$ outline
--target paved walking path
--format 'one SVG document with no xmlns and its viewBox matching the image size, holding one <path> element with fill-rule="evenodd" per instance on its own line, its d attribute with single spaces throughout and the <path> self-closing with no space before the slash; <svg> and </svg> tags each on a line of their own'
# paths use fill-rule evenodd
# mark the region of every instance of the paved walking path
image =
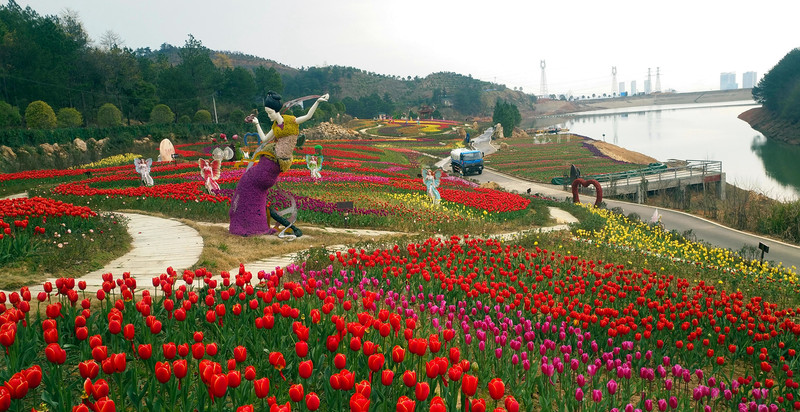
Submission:
<svg viewBox="0 0 800 412">
<path fill-rule="evenodd" d="M 166 272 L 167 268 L 171 266 L 179 273 L 195 264 L 199 258 L 203 248 L 203 239 L 196 230 L 176 220 L 156 217 L 133 213 L 117 213 L 129 219 L 128 226 L 128 231 L 132 237 L 132 249 L 121 257 L 114 260 L 101 269 L 94 271 L 75 280 L 87 281 L 87 290 L 94 291 L 102 287 L 102 275 L 106 273 L 112 273 L 116 279 L 121 277 L 124 272 L 130 272 L 137 282 L 137 287 L 152 286 L 152 278 Z M 58 277 L 54 277 L 30 286 L 31 293 L 35 296 L 38 292 L 43 290 L 42 284 L 48 281 L 54 283 Z"/>
</svg>

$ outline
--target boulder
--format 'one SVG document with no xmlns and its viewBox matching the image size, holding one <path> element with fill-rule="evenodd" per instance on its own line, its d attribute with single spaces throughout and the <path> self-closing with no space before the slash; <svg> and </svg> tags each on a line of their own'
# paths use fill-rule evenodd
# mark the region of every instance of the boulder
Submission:
<svg viewBox="0 0 800 412">
<path fill-rule="evenodd" d="M 15 152 L 10 147 L 3 145 L 1 146 L 0 147 L 0 153 L 2 157 L 9 161 L 14 160 L 18 157 L 17 156 Z"/>
<path fill-rule="evenodd" d="M 75 138 L 73 141 L 73 145 L 80 151 L 85 153 L 88 149 L 87 144 L 86 142 L 79 138 Z"/>
</svg>

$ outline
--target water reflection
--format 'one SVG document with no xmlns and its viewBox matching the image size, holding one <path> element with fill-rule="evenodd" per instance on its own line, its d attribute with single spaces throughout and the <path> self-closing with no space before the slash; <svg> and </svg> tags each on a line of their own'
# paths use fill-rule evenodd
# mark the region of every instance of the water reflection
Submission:
<svg viewBox="0 0 800 412">
<path fill-rule="evenodd" d="M 792 145 L 766 138 L 759 134 L 752 137 L 751 150 L 759 156 L 763 163 L 766 174 L 787 188 L 800 188 L 800 167 L 798 167 L 798 159 L 800 159 L 800 146 Z"/>
<path fill-rule="evenodd" d="M 656 106 L 585 112 L 559 125 L 577 134 L 608 141 L 632 151 L 636 151 L 663 161 L 669 159 L 713 160 L 722 161 L 728 182 L 745 189 L 758 191 L 776 199 L 793 200 L 800 198 L 800 167 L 795 166 L 800 155 L 800 147 L 766 139 L 745 122 L 737 118 L 739 114 L 758 105 L 751 101 L 722 103 L 715 106 L 709 105 Z"/>
</svg>

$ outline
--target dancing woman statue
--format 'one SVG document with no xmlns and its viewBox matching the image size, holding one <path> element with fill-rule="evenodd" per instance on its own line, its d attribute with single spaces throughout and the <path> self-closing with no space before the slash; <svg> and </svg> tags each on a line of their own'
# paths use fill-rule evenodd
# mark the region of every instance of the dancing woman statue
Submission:
<svg viewBox="0 0 800 412">
<path fill-rule="evenodd" d="M 267 190 L 276 183 L 279 174 L 289 169 L 292 163 L 292 154 L 298 139 L 300 124 L 310 119 L 320 103 L 328 100 L 328 94 L 319 97 L 305 115 L 298 117 L 280 114 L 282 106 L 281 96 L 273 92 L 269 92 L 265 104 L 265 110 L 273 125 L 265 135 L 256 117 L 248 117 L 255 125 L 262 143 L 254 153 L 251 165 L 241 178 L 235 190 L 229 211 L 230 221 L 229 233 L 243 236 L 271 234 L 276 231 L 269 227 L 267 216 Z"/>
</svg>

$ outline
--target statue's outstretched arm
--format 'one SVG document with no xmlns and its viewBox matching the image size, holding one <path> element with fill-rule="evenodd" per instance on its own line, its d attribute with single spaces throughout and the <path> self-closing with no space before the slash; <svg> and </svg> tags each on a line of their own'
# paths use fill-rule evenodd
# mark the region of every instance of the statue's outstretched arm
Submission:
<svg viewBox="0 0 800 412">
<path fill-rule="evenodd" d="M 295 119 L 296 123 L 300 124 L 308 120 L 312 117 L 318 106 L 321 101 L 328 101 L 329 97 L 329 94 L 325 94 L 318 98 L 306 114 Z"/>
</svg>

